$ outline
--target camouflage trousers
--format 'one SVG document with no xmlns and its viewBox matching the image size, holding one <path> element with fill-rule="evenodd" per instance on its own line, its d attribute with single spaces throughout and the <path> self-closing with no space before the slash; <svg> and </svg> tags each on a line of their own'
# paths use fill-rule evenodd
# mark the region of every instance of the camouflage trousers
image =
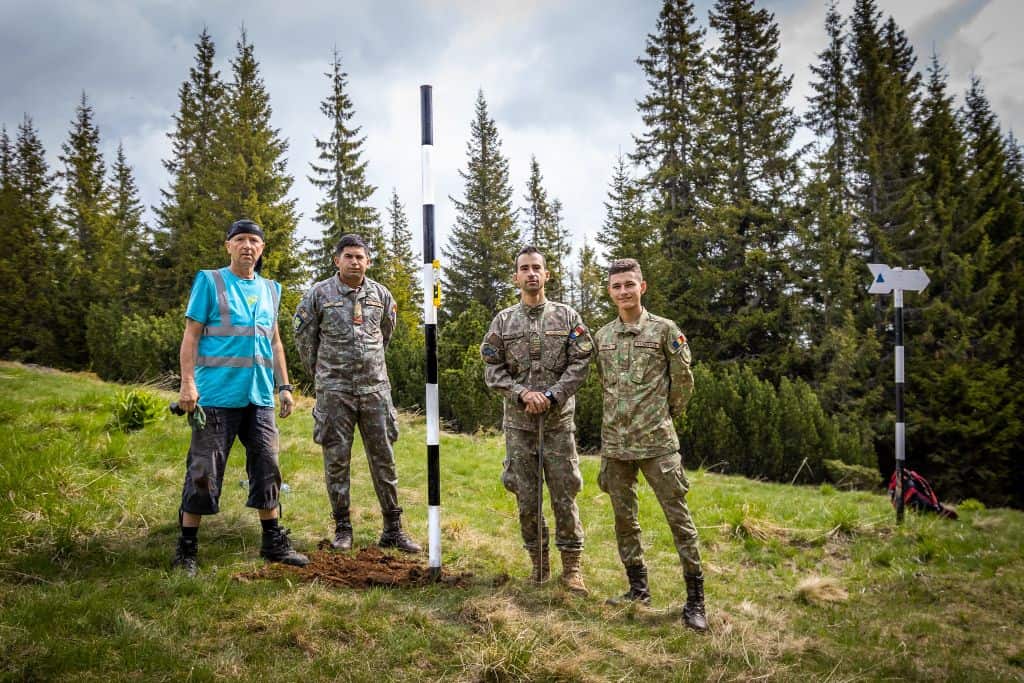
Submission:
<svg viewBox="0 0 1024 683">
<path fill-rule="evenodd" d="M 553 430 L 544 432 L 544 475 L 554 513 L 555 529 L 555 545 L 560 550 L 583 550 L 584 535 L 575 498 L 582 487 L 583 481 L 579 469 L 573 431 Z M 537 547 L 538 505 L 538 434 L 534 431 L 506 428 L 506 457 L 501 478 L 503 485 L 517 497 L 520 526 L 525 549 Z M 547 548 L 549 535 L 546 519 L 543 523 L 543 543 Z"/>
<path fill-rule="evenodd" d="M 372 481 L 382 512 L 385 516 L 402 513 L 397 501 L 397 477 L 392 446 L 398 437 L 397 417 L 388 391 L 364 395 L 356 395 L 342 392 L 324 391 L 318 392 L 314 412 L 314 441 L 322 446 L 323 451 L 326 486 L 335 519 L 339 519 L 348 514 L 350 503 L 350 464 L 355 428 L 358 427 L 368 461 Z"/>
<path fill-rule="evenodd" d="M 620 558 L 624 566 L 643 565 L 642 533 L 638 518 L 637 474 L 641 472 L 655 494 L 667 519 L 685 575 L 695 576 L 702 574 L 697 532 L 685 500 L 689 487 L 678 451 L 667 455 L 635 460 L 621 460 L 603 457 L 598 478 L 598 486 L 609 495 L 613 506 L 616 537 Z"/>
</svg>

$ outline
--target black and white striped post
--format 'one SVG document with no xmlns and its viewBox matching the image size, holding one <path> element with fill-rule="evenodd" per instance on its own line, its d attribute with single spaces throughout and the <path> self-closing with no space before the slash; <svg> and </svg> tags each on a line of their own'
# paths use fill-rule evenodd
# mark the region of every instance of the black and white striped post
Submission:
<svg viewBox="0 0 1024 683">
<path fill-rule="evenodd" d="M 423 233 L 423 311 L 425 342 L 425 362 L 426 390 L 425 397 L 427 428 L 426 435 L 428 478 L 428 548 L 430 573 L 436 579 L 441 572 L 440 489 L 439 434 L 439 406 L 436 321 L 438 308 L 440 304 L 440 263 L 435 256 L 434 193 L 432 169 L 433 135 L 432 110 L 432 85 L 420 85 L 422 185 L 423 209 L 422 213 Z"/>
<path fill-rule="evenodd" d="M 903 491 L 906 454 L 905 445 L 905 413 L 904 396 L 905 374 L 905 358 L 903 332 L 903 290 L 920 292 L 928 285 L 929 279 L 923 270 L 904 270 L 900 268 L 891 269 L 884 264 L 867 264 L 873 275 L 873 281 L 868 291 L 874 294 L 886 294 L 892 292 L 894 296 L 895 320 L 895 393 L 896 413 L 895 436 L 896 498 L 896 513 L 897 523 L 902 523 L 904 516 L 904 500 Z"/>
</svg>

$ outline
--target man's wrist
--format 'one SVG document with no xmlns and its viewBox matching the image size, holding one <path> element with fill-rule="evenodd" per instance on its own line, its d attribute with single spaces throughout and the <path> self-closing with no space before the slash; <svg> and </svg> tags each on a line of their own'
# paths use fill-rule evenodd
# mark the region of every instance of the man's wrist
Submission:
<svg viewBox="0 0 1024 683">
<path fill-rule="evenodd" d="M 293 385 L 289 384 L 283 384 L 278 386 L 277 390 L 278 394 L 286 391 L 289 392 L 293 392 Z"/>
<path fill-rule="evenodd" d="M 552 405 L 557 405 L 557 401 L 552 391 L 550 390 L 546 390 L 542 393 L 548 400 Z"/>
</svg>

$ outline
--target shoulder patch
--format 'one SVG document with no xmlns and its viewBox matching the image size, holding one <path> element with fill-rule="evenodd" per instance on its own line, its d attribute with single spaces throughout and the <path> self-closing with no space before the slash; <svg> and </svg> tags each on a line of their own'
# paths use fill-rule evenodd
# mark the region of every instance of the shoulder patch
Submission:
<svg viewBox="0 0 1024 683">
<path fill-rule="evenodd" d="M 569 340 L 572 341 L 578 337 L 583 336 L 586 332 L 586 328 L 582 325 L 577 325 L 569 334 Z"/>
<path fill-rule="evenodd" d="M 673 352 L 679 351 L 683 346 L 687 344 L 687 339 L 684 334 L 680 333 L 676 339 L 672 341 Z"/>
<path fill-rule="evenodd" d="M 579 349 L 587 354 L 593 350 L 593 344 L 588 340 L 584 339 L 578 343 Z"/>
</svg>

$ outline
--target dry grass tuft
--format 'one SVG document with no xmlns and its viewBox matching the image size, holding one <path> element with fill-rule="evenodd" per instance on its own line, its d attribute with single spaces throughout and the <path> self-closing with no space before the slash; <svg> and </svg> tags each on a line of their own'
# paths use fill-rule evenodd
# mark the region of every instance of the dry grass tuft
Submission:
<svg viewBox="0 0 1024 683">
<path fill-rule="evenodd" d="M 804 578 L 798 585 L 796 589 L 796 599 L 807 604 L 822 604 L 844 602 L 848 599 L 849 595 L 846 589 L 842 587 L 837 579 L 830 577 L 815 577 Z"/>
</svg>

